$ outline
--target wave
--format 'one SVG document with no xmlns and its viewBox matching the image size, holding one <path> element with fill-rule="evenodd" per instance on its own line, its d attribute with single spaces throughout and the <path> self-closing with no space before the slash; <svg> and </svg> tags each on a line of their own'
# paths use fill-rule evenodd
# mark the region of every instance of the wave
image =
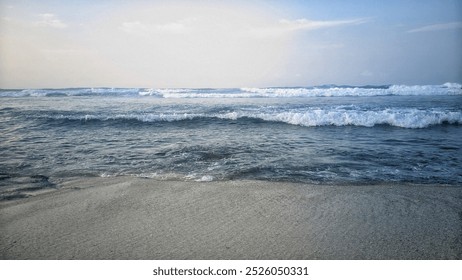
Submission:
<svg viewBox="0 0 462 280">
<path fill-rule="evenodd" d="M 220 89 L 151 89 L 143 91 L 140 95 L 168 98 L 270 98 L 311 97 L 330 97 L 353 96 L 379 96 L 400 95 L 404 96 L 411 95 L 462 95 L 462 85 L 455 83 L 446 83 L 442 85 L 408 86 L 404 85 L 378 86 L 345 86 L 329 85 L 314 87 L 281 87 L 259 88 Z"/>
<path fill-rule="evenodd" d="M 45 118 L 56 120 L 63 120 L 87 122 L 94 121 L 136 121 L 144 123 L 190 121 L 200 119 L 214 119 L 237 120 L 252 119 L 269 122 L 276 122 L 308 127 L 325 126 L 355 126 L 372 127 L 378 125 L 388 125 L 396 127 L 409 128 L 426 128 L 432 126 L 446 124 L 462 124 L 462 112 L 436 110 L 404 109 L 362 110 L 360 108 L 352 109 L 341 106 L 332 108 L 313 108 L 301 110 L 273 110 L 263 109 L 255 111 L 240 110 L 215 113 L 174 113 L 170 114 L 142 113 L 116 114 L 86 114 L 64 115 L 49 115 Z"/>
<path fill-rule="evenodd" d="M 142 89 L 136 88 L 65 88 L 61 89 L 33 89 L 11 90 L 0 90 L 0 97 L 47 97 L 88 96 L 139 96 Z"/>
<path fill-rule="evenodd" d="M 82 122 L 97 121 L 115 121 L 119 120 L 147 122 L 171 122 L 178 121 L 191 120 L 197 118 L 202 118 L 211 117 L 204 114 L 184 113 L 163 114 L 147 113 L 129 113 L 127 114 L 84 114 L 62 115 L 56 115 L 46 116 L 46 118 L 57 120 L 84 121 Z"/>
<path fill-rule="evenodd" d="M 399 95 L 409 96 L 416 95 L 462 95 L 462 85 L 455 83 L 446 83 L 442 85 L 416 85 L 412 86 L 402 85 L 366 86 L 348 86 L 328 85 L 313 87 L 281 87 L 259 88 L 229 88 L 225 89 L 203 88 L 177 88 L 173 89 L 165 88 L 80 88 L 54 89 L 34 89 L 12 90 L 0 90 L 0 97 L 25 97 L 29 96 L 36 97 L 84 96 L 131 97 L 137 97 L 142 96 L 146 97 L 167 98 L 267 98 L 314 97 L 368 96 L 376 96 Z"/>
<path fill-rule="evenodd" d="M 307 88 L 242 88 L 241 90 L 252 94 L 256 97 L 325 97 L 348 96 L 380 96 L 399 95 L 403 96 L 414 95 L 462 95 L 462 87 L 460 84 L 452 83 L 446 83 L 442 85 L 409 86 L 403 85 L 379 86 L 363 86 L 359 87 L 349 86 L 326 86 Z"/>
<path fill-rule="evenodd" d="M 332 111 L 320 109 L 302 113 L 285 112 L 274 115 L 263 114 L 258 117 L 266 121 L 274 121 L 303 126 L 357 126 L 372 127 L 376 125 L 387 125 L 405 128 L 425 128 L 431 126 L 445 124 L 458 124 L 462 123 L 462 113 L 458 112 L 429 112 L 416 110 L 402 111 L 387 110 L 379 111 Z"/>
</svg>

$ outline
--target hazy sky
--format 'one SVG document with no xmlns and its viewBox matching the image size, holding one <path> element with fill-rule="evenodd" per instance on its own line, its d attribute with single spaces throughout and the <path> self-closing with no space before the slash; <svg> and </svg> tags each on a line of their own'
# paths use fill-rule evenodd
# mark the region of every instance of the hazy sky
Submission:
<svg viewBox="0 0 462 280">
<path fill-rule="evenodd" d="M 302 86 L 326 84 L 441 84 L 447 82 L 462 82 L 462 1 L 458 0 L 316 1 L 235 1 L 100 1 L 0 0 L 0 88 L 75 87 L 235 87 Z"/>
</svg>

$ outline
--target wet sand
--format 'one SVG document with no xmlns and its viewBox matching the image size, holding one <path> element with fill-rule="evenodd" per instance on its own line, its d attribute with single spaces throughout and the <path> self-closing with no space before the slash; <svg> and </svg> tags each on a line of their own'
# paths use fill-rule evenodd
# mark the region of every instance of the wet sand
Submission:
<svg viewBox="0 0 462 280">
<path fill-rule="evenodd" d="M 0 259 L 7 259 L 341 259 L 462 259 L 462 187 L 401 185 L 345 186 L 322 186 L 303 184 L 254 181 L 201 182 L 158 181 L 150 179 L 126 177 L 109 178 L 76 178 L 58 183 L 61 189 L 32 197 L 0 202 Z"/>
</svg>

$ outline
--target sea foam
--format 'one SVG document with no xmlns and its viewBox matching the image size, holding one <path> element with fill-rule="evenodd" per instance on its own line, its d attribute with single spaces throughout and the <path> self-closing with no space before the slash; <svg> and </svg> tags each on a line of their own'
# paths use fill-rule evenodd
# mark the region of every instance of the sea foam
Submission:
<svg viewBox="0 0 462 280">
<path fill-rule="evenodd" d="M 317 108 L 279 109 L 264 107 L 256 109 L 240 109 L 232 111 L 213 113 L 178 113 L 170 114 L 162 113 L 158 114 L 154 113 L 100 114 L 49 115 L 43 116 L 50 119 L 89 122 L 90 121 L 128 121 L 151 122 L 162 122 L 191 121 L 197 119 L 213 119 L 213 118 L 234 120 L 243 119 L 255 119 L 272 122 L 280 122 L 295 125 L 311 127 L 316 126 L 357 126 L 372 127 L 376 125 L 387 125 L 405 128 L 422 128 L 446 123 L 449 124 L 462 124 L 462 112 L 450 111 L 443 111 L 438 109 L 428 110 L 424 110 L 412 108 L 398 108 L 367 110 L 360 108 L 351 109 L 343 106 L 338 107 L 324 108 Z"/>
<path fill-rule="evenodd" d="M 0 97 L 24 97 L 28 96 L 37 97 L 85 96 L 126 97 L 184 98 L 276 98 L 311 97 L 331 97 L 354 96 L 381 96 L 392 95 L 409 96 L 416 95 L 462 95 L 462 85 L 455 83 L 447 83 L 440 85 L 416 85 L 412 86 L 404 85 L 368 86 L 346 86 L 330 85 L 310 87 L 280 87 L 258 88 L 152 88 L 74 88 L 50 89 L 0 90 Z"/>
</svg>

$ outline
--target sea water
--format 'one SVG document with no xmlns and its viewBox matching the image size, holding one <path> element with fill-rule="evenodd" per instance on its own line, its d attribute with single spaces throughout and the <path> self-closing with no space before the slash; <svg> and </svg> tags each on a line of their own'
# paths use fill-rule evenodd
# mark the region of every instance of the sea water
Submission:
<svg viewBox="0 0 462 280">
<path fill-rule="evenodd" d="M 133 176 L 167 180 L 205 181 L 250 179 L 259 180 L 303 182 L 317 184 L 353 184 L 406 183 L 462 185 L 462 90 L 459 84 L 448 83 L 434 86 L 339 86 L 331 85 L 315 87 L 282 88 L 190 89 L 93 88 L 0 90 L 0 192 L 8 193 L 25 183 L 30 189 L 50 186 L 49 178 L 64 178 L 78 176 Z"/>
</svg>

